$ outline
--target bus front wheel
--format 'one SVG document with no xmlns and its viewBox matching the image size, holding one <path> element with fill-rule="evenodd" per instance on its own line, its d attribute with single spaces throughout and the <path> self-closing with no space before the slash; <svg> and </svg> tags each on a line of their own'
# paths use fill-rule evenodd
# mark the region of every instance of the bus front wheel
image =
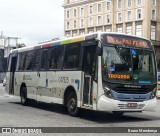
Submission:
<svg viewBox="0 0 160 136">
<path fill-rule="evenodd" d="M 75 93 L 73 92 L 71 92 L 68 96 L 67 103 L 67 107 L 69 115 L 73 116 L 77 116 L 78 114 L 79 108 L 77 106 L 77 98 Z"/>
<path fill-rule="evenodd" d="M 20 95 L 21 99 L 21 104 L 25 106 L 28 104 L 27 94 L 27 90 L 26 87 L 22 87 Z"/>
</svg>

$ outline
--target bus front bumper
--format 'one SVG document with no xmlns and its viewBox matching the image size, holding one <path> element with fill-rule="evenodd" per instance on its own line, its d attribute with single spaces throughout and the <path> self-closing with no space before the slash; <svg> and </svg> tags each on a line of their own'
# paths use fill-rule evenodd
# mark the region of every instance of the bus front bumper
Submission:
<svg viewBox="0 0 160 136">
<path fill-rule="evenodd" d="M 113 111 L 117 111 L 132 112 L 147 111 L 152 111 L 156 109 L 157 104 L 157 100 L 156 98 L 146 101 L 141 102 L 137 102 L 121 101 L 108 98 L 104 95 L 103 95 L 99 98 L 97 108 L 98 111 L 105 111 L 109 112 Z"/>
</svg>

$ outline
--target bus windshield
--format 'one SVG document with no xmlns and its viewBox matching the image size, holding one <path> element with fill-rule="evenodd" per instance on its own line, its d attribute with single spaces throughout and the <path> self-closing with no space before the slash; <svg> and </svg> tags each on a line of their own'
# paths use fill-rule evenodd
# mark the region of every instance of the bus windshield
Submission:
<svg viewBox="0 0 160 136">
<path fill-rule="evenodd" d="M 112 45 L 108 46 L 109 45 L 103 45 L 103 49 L 102 66 L 102 73 L 103 81 L 107 82 L 120 83 L 125 83 L 144 84 L 152 84 L 156 83 L 156 66 L 154 56 L 154 52 L 149 50 L 145 50 L 144 48 L 128 48 L 116 45 Z"/>
</svg>

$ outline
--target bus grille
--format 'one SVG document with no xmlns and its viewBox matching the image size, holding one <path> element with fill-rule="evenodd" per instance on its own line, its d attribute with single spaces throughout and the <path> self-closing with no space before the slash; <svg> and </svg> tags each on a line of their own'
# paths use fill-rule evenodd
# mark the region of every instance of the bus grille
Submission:
<svg viewBox="0 0 160 136">
<path fill-rule="evenodd" d="M 145 105 L 146 104 L 140 104 L 135 107 L 128 107 L 128 105 L 126 104 L 118 104 L 118 107 L 121 109 L 143 109 Z"/>
<path fill-rule="evenodd" d="M 150 92 L 152 91 L 146 88 L 138 88 L 140 89 L 134 88 L 126 88 L 122 87 L 118 87 L 114 90 L 118 93 L 122 93 L 135 94 L 135 93 L 140 94 L 146 94 Z"/>
</svg>

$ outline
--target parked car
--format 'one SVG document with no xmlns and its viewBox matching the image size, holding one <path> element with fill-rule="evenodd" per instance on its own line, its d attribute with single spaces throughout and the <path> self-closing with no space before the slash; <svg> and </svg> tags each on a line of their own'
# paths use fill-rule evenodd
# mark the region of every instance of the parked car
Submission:
<svg viewBox="0 0 160 136">
<path fill-rule="evenodd" d="M 6 84 L 6 78 L 4 78 L 3 82 L 3 86 L 7 85 Z"/>
</svg>

